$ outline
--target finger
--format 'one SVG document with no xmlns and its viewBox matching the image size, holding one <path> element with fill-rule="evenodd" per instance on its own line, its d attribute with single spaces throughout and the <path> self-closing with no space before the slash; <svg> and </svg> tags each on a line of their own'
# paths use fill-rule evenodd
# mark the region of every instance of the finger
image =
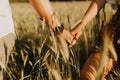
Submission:
<svg viewBox="0 0 120 80">
<path fill-rule="evenodd" d="M 71 31 L 70 33 L 73 37 L 74 39 L 75 36 Z"/>
<path fill-rule="evenodd" d="M 69 48 L 76 44 L 76 40 L 75 39 L 70 43 L 68 43 L 68 46 Z"/>
<path fill-rule="evenodd" d="M 77 34 L 76 34 L 75 38 L 77 41 L 79 37 L 82 33 L 82 31 L 80 32 Z"/>
<path fill-rule="evenodd" d="M 70 33 L 72 36 L 72 37 L 71 41 L 67 41 L 68 43 L 68 47 L 72 47 L 76 42 L 77 38 L 76 37 L 73 33 L 70 32 Z"/>
<path fill-rule="evenodd" d="M 76 43 L 76 39 L 74 39 L 71 44 L 71 45 L 75 45 Z"/>
</svg>

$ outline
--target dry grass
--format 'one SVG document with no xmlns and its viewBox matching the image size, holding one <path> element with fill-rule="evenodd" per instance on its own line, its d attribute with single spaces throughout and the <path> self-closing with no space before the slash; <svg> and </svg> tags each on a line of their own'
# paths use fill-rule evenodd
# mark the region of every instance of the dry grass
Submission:
<svg viewBox="0 0 120 80">
<path fill-rule="evenodd" d="M 26 3 L 12 3 L 11 5 L 12 9 L 15 26 L 15 30 L 17 35 L 17 38 L 15 46 L 10 57 L 10 59 L 7 70 L 9 74 L 7 78 L 9 80 L 79 80 L 80 76 L 80 70 L 84 63 L 88 57 L 88 55 L 93 47 L 95 43 L 98 34 L 97 34 L 101 28 L 102 22 L 104 18 L 103 16 L 103 12 L 101 11 L 99 16 L 90 22 L 86 27 L 85 31 L 84 31 L 76 45 L 71 48 L 67 51 L 65 46 L 64 45 L 62 50 L 60 50 L 57 46 L 56 39 L 49 30 L 46 25 L 42 25 L 45 23 L 41 21 L 40 22 L 39 17 L 35 11 L 30 4 Z M 56 13 L 56 14 L 64 25 L 66 29 L 70 30 L 75 23 L 76 22 L 82 17 L 88 7 L 90 3 L 91 2 L 54 2 L 52 4 Z M 107 23 L 109 21 L 111 17 L 113 12 L 109 4 L 108 3 L 105 9 L 107 16 L 106 14 L 106 19 Z M 110 80 L 115 77 L 114 76 L 113 74 L 111 75 L 110 73 L 111 78 L 108 80 Z M 115 69 L 113 73 L 116 73 Z M 117 74 L 120 74 L 117 70 Z M 66 54 L 66 57 L 63 55 Z M 100 21 L 98 19 L 99 17 Z M 64 42 L 61 43 L 64 44 Z M 63 49 L 64 52 L 62 52 Z"/>
</svg>

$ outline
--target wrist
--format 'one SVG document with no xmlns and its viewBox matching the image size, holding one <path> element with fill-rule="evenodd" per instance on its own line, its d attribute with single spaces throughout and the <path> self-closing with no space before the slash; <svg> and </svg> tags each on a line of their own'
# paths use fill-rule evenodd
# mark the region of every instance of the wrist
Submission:
<svg viewBox="0 0 120 80">
<path fill-rule="evenodd" d="M 49 19 L 48 21 L 48 25 L 53 29 L 58 26 L 62 26 L 61 25 L 58 19 L 55 14 L 54 12 Z"/>
<path fill-rule="evenodd" d="M 85 26 L 87 24 L 83 21 L 82 21 L 79 23 L 83 26 Z"/>
<path fill-rule="evenodd" d="M 51 23 L 51 26 L 52 30 L 55 35 L 58 35 L 62 33 L 64 29 L 64 26 L 60 24 L 59 20 L 58 19 L 55 14 L 54 12 L 51 16 L 51 21 L 50 19 Z"/>
<path fill-rule="evenodd" d="M 78 28 L 79 32 L 82 32 L 84 29 L 86 25 L 83 21 L 80 21 L 79 26 L 78 24 Z"/>
</svg>

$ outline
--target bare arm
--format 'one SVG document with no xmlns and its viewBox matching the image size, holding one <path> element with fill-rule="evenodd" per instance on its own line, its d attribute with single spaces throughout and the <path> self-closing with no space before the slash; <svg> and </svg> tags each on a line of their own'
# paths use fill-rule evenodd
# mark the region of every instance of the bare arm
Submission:
<svg viewBox="0 0 120 80">
<path fill-rule="evenodd" d="M 59 37 L 63 37 L 67 42 L 71 42 L 73 38 L 73 37 L 70 32 L 66 30 L 62 27 L 62 29 L 61 31 L 61 25 L 58 19 L 54 13 L 53 8 L 52 10 L 51 2 L 50 4 L 49 0 L 30 0 L 31 3 L 35 9 L 42 18 L 45 18 L 46 23 L 52 28 L 53 32 L 59 36 Z M 60 29 L 58 29 L 59 27 Z"/>
<path fill-rule="evenodd" d="M 105 0 L 93 0 L 90 6 L 82 19 L 82 23 L 85 25 L 97 15 L 97 14 L 101 9 L 102 8 L 103 8 L 106 2 Z"/>
<path fill-rule="evenodd" d="M 50 3 L 49 0 L 30 0 L 30 2 L 38 13 L 43 19 L 44 17 L 46 22 L 53 30 L 56 26 L 60 26 L 61 25 L 54 13 L 54 12 Z M 52 18 L 53 17 L 55 18 Z"/>
<path fill-rule="evenodd" d="M 88 22 L 94 18 L 101 9 L 102 8 L 103 8 L 106 2 L 105 0 L 93 0 L 90 6 L 83 17 L 81 21 L 81 22 L 78 23 L 71 31 L 71 32 L 76 38 L 77 40 L 78 38 L 79 37 L 81 33 L 81 29 L 84 28 L 84 27 Z"/>
</svg>

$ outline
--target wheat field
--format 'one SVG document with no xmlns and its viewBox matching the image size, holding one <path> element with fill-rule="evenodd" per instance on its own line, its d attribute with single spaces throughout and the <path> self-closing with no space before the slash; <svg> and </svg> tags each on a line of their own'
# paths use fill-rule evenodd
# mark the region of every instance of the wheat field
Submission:
<svg viewBox="0 0 120 80">
<path fill-rule="evenodd" d="M 7 80 L 79 80 L 80 76 L 80 71 L 87 58 L 90 51 L 94 46 L 99 30 L 100 31 L 102 23 L 102 20 L 106 19 L 106 23 L 103 24 L 105 24 L 109 21 L 114 13 L 114 11 L 108 3 L 105 8 L 105 13 L 101 10 L 98 16 L 101 22 L 97 23 L 98 19 L 96 18 L 95 18 L 90 22 L 87 25 L 84 32 L 80 37 L 76 44 L 72 48 L 68 49 L 69 53 L 68 54 L 66 50 L 64 50 L 65 52 L 64 53 L 69 56 L 69 60 L 67 61 L 63 60 L 65 59 L 63 55 L 61 53 L 56 47 L 57 43 L 55 41 L 54 36 L 52 36 L 48 26 L 44 24 L 44 22 L 40 20 L 40 17 L 29 3 L 11 3 L 11 8 L 12 10 L 15 27 L 16 37 L 17 37 L 15 45 L 13 50 L 11 53 L 10 58 L 6 72 L 7 72 Z M 79 20 L 81 19 L 88 7 L 89 7 L 90 3 L 89 1 L 84 2 L 80 1 L 82 2 L 52 2 L 53 9 L 63 25 L 64 25 L 67 30 L 69 30 L 73 28 L 72 26 Z M 116 69 L 112 71 L 113 72 L 108 75 L 109 76 L 108 80 L 119 80 L 119 75 L 120 73 L 118 67 L 116 71 Z M 106 18 L 103 17 L 104 13 L 105 14 L 106 14 Z"/>
</svg>

